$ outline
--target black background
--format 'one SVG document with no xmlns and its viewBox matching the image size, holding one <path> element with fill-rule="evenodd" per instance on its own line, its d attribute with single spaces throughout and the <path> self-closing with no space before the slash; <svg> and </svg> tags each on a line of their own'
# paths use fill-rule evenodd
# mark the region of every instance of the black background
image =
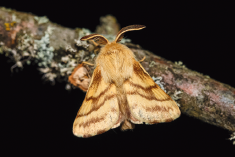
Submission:
<svg viewBox="0 0 235 157">
<path fill-rule="evenodd" d="M 1 104 L 2 120 L 3 142 L 6 148 L 10 148 L 8 152 L 8 156 L 13 153 L 33 156 L 37 155 L 50 156 L 84 156 L 99 155 L 107 156 L 119 155 L 128 156 L 126 155 L 182 156 L 207 156 L 211 155 L 230 156 L 234 154 L 234 147 L 228 139 L 231 135 L 228 131 L 187 116 L 182 114 L 180 118 L 173 122 L 169 123 L 153 125 L 136 125 L 136 128 L 132 131 L 121 132 L 119 128 L 112 130 L 100 135 L 85 139 L 75 137 L 72 133 L 72 124 L 79 108 L 86 94 L 77 89 L 70 92 L 65 90 L 65 83 L 56 83 L 55 87 L 47 83 L 43 83 L 41 74 L 36 70 L 37 66 L 25 66 L 23 71 L 11 73 L 9 68 L 14 64 L 7 62 L 8 58 L 0 55 L 1 89 Z M 188 3 L 172 2 L 167 2 L 163 4 L 158 2 L 137 1 L 32 1 L 21 0 L 17 1 L 1 2 L 0 5 L 20 11 L 25 12 L 30 12 L 38 16 L 47 16 L 50 20 L 63 26 L 72 28 L 81 27 L 95 31 L 96 26 L 99 25 L 99 18 L 108 14 L 115 16 L 122 27 L 134 24 L 139 24 L 146 25 L 146 28 L 140 31 L 128 32 L 125 36 L 131 39 L 133 43 L 141 45 L 145 49 L 150 51 L 160 56 L 172 61 L 182 61 L 188 68 L 210 76 L 212 78 L 235 87 L 234 78 L 234 48 L 231 46 L 235 39 L 231 32 L 235 29 L 232 25 L 234 20 L 232 4 L 210 2 L 192 2 Z"/>
</svg>

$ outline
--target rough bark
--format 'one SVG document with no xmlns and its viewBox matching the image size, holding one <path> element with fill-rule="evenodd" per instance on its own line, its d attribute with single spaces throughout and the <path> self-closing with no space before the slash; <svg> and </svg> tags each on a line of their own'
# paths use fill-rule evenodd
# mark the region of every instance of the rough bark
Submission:
<svg viewBox="0 0 235 157">
<path fill-rule="evenodd" d="M 4 54 L 14 62 L 12 69 L 16 68 L 23 67 L 25 63 L 30 64 L 33 62 L 37 63 L 41 72 L 44 73 L 44 78 L 49 81 L 53 82 L 58 81 L 68 81 L 68 77 L 76 65 L 84 60 L 94 64 L 95 54 L 100 49 L 88 42 L 80 42 L 79 38 L 89 33 L 89 30 L 77 28 L 75 30 L 63 27 L 57 24 L 51 22 L 44 18 L 37 17 L 31 14 L 0 8 L 0 53 Z M 135 54 L 138 60 L 146 56 L 145 61 L 141 63 L 148 73 L 153 77 L 161 76 L 164 83 L 164 87 L 170 95 L 177 97 L 178 91 L 183 91 L 177 101 L 180 105 L 181 112 L 199 119 L 205 122 L 221 127 L 230 131 L 235 131 L 235 106 L 234 102 L 235 98 L 235 89 L 231 87 L 185 67 L 180 63 L 174 63 L 158 56 L 146 50 L 142 49 L 139 45 L 135 45 L 130 43 L 125 43 Z M 107 16 L 101 20 L 102 25 L 98 27 L 96 33 L 101 33 L 106 34 L 108 38 L 114 38 L 119 28 L 115 18 L 111 16 Z M 88 68 L 90 76 L 95 68 Z M 68 83 L 68 89 L 71 87 Z"/>
</svg>

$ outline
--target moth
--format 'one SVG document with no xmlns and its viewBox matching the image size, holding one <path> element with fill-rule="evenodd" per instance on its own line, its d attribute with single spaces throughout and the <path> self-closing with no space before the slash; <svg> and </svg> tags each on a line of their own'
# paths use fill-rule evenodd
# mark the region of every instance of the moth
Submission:
<svg viewBox="0 0 235 157">
<path fill-rule="evenodd" d="M 158 86 L 137 60 L 133 52 L 125 45 L 118 43 L 122 39 L 125 32 L 142 29 L 146 27 L 142 25 L 131 25 L 121 29 L 118 33 L 115 40 L 111 42 L 107 40 L 104 36 L 97 34 L 92 34 L 82 37 L 81 40 L 94 40 L 99 44 L 106 45 L 101 48 L 100 52 L 97 57 L 95 63 L 95 68 L 84 100 L 78 112 L 73 125 L 73 132 L 75 136 L 86 138 L 103 133 L 111 129 L 113 129 L 121 125 L 121 130 L 133 129 L 135 124 L 153 124 L 165 122 L 169 122 L 179 117 L 181 113 L 175 101 Z"/>
</svg>

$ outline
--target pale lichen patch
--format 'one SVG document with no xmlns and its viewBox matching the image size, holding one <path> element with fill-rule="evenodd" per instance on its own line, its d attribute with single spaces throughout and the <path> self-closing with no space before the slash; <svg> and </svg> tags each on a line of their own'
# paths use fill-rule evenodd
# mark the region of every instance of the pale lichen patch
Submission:
<svg viewBox="0 0 235 157">
<path fill-rule="evenodd" d="M 157 65 L 156 62 L 152 61 L 151 62 L 149 65 L 149 67 L 154 67 L 152 66 Z"/>
<path fill-rule="evenodd" d="M 178 96 L 183 93 L 182 91 L 178 91 L 176 90 L 173 95 L 170 95 L 172 99 L 173 99 L 180 108 L 180 104 L 178 102 L 177 104 L 177 100 L 178 100 L 182 97 Z"/>
<path fill-rule="evenodd" d="M 172 93 L 168 91 L 168 93 L 164 87 L 165 83 L 160 81 L 162 80 L 162 77 L 155 77 L 153 76 L 152 78 L 156 84 L 158 84 L 160 88 L 166 92 L 168 94 L 169 94 L 172 99 L 175 101 L 179 100 L 181 97 L 179 95 L 183 93 L 182 91 L 177 91 L 177 90 L 172 94 L 170 95 L 170 93 Z M 180 108 L 180 104 L 176 102 L 176 103 Z"/>
<path fill-rule="evenodd" d="M 233 141 L 233 145 L 235 145 L 235 133 L 234 131 L 231 135 L 231 138 L 228 138 Z"/>
<path fill-rule="evenodd" d="M 185 64 L 184 66 L 182 61 L 177 61 L 179 62 L 175 61 L 175 64 L 181 66 L 182 68 L 186 68 Z"/>
<path fill-rule="evenodd" d="M 92 60 L 95 56 L 94 52 L 92 55 L 91 53 L 91 55 Z"/>
<path fill-rule="evenodd" d="M 42 24 L 49 22 L 49 19 L 45 16 L 40 17 L 36 16 L 34 16 L 34 19 L 37 21 L 39 25 Z"/>
<path fill-rule="evenodd" d="M 160 88 L 166 92 L 167 92 L 164 87 L 165 83 L 160 81 L 162 80 L 162 77 L 155 77 L 153 76 L 152 78 L 156 84 L 158 84 Z"/>
<path fill-rule="evenodd" d="M 70 45 L 66 47 L 66 51 L 73 53 L 76 53 L 78 51 L 74 49 L 73 49 Z"/>
<path fill-rule="evenodd" d="M 12 21 L 17 22 L 15 23 L 20 23 L 21 21 L 21 20 L 17 18 L 15 14 L 12 14 Z"/>
<path fill-rule="evenodd" d="M 53 54 L 54 48 L 50 46 L 49 33 L 48 34 L 46 31 L 45 36 L 42 37 L 41 40 L 33 40 L 35 41 L 35 45 L 34 45 L 37 52 L 36 60 L 39 62 L 38 65 L 40 67 L 46 67 L 50 66 L 50 64 L 54 56 L 54 52 Z"/>
</svg>

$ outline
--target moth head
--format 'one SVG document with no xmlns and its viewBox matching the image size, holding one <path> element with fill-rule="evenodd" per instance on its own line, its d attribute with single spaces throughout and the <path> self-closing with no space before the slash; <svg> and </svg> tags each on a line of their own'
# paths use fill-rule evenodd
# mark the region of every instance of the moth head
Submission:
<svg viewBox="0 0 235 157">
<path fill-rule="evenodd" d="M 124 33 L 128 31 L 139 30 L 145 28 L 145 26 L 143 25 L 131 25 L 126 27 L 125 27 L 120 30 L 117 35 L 114 41 L 112 42 L 108 41 L 104 36 L 97 34 L 91 34 L 83 37 L 79 40 L 93 40 L 97 43 L 101 45 L 105 45 L 107 44 L 120 42 L 124 36 Z"/>
</svg>

